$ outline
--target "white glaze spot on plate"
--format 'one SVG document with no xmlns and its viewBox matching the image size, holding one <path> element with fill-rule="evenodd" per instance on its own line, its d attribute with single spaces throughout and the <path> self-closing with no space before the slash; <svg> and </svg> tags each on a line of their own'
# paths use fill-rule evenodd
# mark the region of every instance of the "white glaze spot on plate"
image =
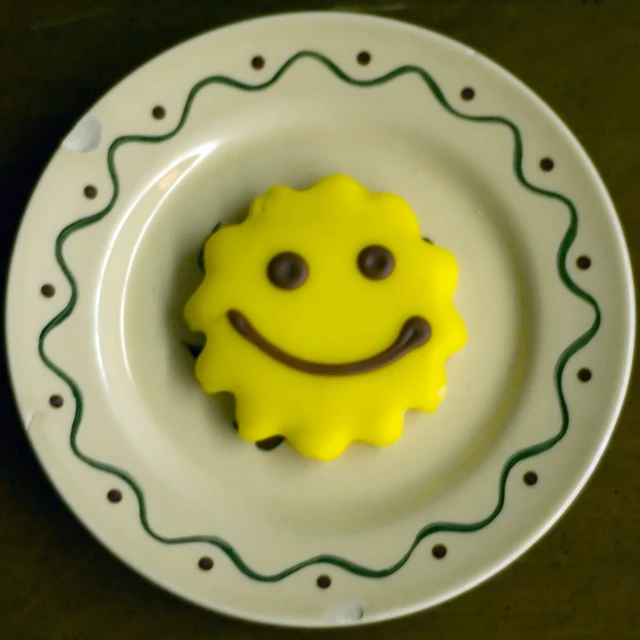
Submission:
<svg viewBox="0 0 640 640">
<path fill-rule="evenodd" d="M 88 114 L 81 119 L 63 141 L 62 146 L 67 149 L 81 154 L 88 153 L 97 149 L 100 145 L 102 138 L 102 124 L 98 117 L 92 114 Z"/>
</svg>

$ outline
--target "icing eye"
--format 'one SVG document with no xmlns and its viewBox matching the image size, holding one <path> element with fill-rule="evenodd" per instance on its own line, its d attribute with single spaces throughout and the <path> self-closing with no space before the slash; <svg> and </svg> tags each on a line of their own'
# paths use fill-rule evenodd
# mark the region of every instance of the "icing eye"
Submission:
<svg viewBox="0 0 640 640">
<path fill-rule="evenodd" d="M 279 288 L 287 290 L 293 290 L 303 285 L 308 278 L 309 271 L 308 266 L 304 259 L 298 254 L 291 252 L 283 252 L 272 258 L 267 267 L 267 275 L 272 284 Z"/>
<path fill-rule="evenodd" d="M 387 248 L 377 245 L 371 245 L 362 250 L 359 254 L 357 262 L 360 270 L 365 277 L 374 280 L 380 280 L 389 276 L 393 271 L 395 264 L 395 260 L 393 255 Z"/>
</svg>

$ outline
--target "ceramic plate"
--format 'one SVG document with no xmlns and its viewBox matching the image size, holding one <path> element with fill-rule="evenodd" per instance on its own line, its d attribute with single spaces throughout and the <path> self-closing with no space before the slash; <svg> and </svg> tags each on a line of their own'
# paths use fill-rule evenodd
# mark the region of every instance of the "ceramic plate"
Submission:
<svg viewBox="0 0 640 640">
<path fill-rule="evenodd" d="M 15 392 L 28 437 L 55 486 L 85 525 L 122 560 L 155 582 L 193 602 L 230 615 L 282 625 L 327 626 L 378 621 L 433 606 L 478 584 L 515 559 L 552 525 L 586 482 L 610 437 L 628 383 L 635 323 L 630 264 L 615 209 L 592 163 L 561 121 L 519 81 L 472 49 L 425 30 L 379 18 L 336 14 L 299 14 L 252 21 L 198 37 L 153 60 L 120 83 L 92 108 L 60 146 L 34 192 L 16 243 L 8 291 L 7 342 Z M 468 345 L 447 362 L 448 396 L 435 414 L 407 413 L 402 439 L 386 449 L 357 443 L 329 464 L 305 459 L 286 444 L 259 447 L 241 440 L 232 428 L 233 406 L 229 398 L 207 397 L 195 381 L 191 337 L 182 318 L 183 304 L 201 280 L 197 252 L 214 225 L 242 219 L 252 199 L 275 183 L 302 189 L 335 172 L 347 174 L 371 190 L 394 192 L 408 201 L 419 218 L 422 233 L 457 256 L 460 275 L 455 301 L 469 333 Z"/>
</svg>

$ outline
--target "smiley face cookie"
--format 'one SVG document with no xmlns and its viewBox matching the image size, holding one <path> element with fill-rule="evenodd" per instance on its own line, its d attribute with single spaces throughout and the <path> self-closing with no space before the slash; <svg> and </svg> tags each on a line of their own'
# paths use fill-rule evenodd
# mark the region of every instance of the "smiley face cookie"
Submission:
<svg viewBox="0 0 640 640">
<path fill-rule="evenodd" d="M 206 393 L 230 392 L 235 395 L 239 435 L 251 443 L 282 434 L 300 454 L 324 460 L 335 458 L 356 439 L 375 445 L 392 445 L 402 434 L 404 410 L 413 408 L 433 413 L 446 391 L 445 359 L 465 344 L 467 331 L 451 300 L 457 281 L 457 263 L 449 251 L 422 240 L 416 217 L 406 202 L 393 194 L 370 192 L 348 177 L 335 174 L 302 192 L 278 185 L 254 201 L 245 222 L 224 227 L 209 238 L 204 251 L 205 279 L 185 306 L 185 319 L 192 330 L 206 333 L 206 344 L 196 363 L 196 376 Z"/>
</svg>

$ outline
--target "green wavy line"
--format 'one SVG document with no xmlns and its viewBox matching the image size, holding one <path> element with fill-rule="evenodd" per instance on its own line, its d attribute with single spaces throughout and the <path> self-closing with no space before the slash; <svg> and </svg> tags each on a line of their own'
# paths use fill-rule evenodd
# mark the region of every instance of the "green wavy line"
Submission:
<svg viewBox="0 0 640 640">
<path fill-rule="evenodd" d="M 448 532 L 469 533 L 479 531 L 491 523 L 501 512 L 505 503 L 506 482 L 511 471 L 519 462 L 549 450 L 564 437 L 569 427 L 569 412 L 562 386 L 562 374 L 570 358 L 590 341 L 598 331 L 601 320 L 600 309 L 595 299 L 572 280 L 566 266 L 566 256 L 576 236 L 578 228 L 578 214 L 572 201 L 564 195 L 535 186 L 525 178 L 522 167 L 523 149 L 522 136 L 517 126 L 507 118 L 496 116 L 475 116 L 461 113 L 448 102 L 435 80 L 422 68 L 412 65 L 404 65 L 376 78 L 365 80 L 352 78 L 326 57 L 314 51 L 302 51 L 289 58 L 269 80 L 261 84 L 251 85 L 220 75 L 205 78 L 196 84 L 189 93 L 179 122 L 173 130 L 163 135 L 127 135 L 119 137 L 109 147 L 107 158 L 108 169 L 113 185 L 113 195 L 107 206 L 97 213 L 81 218 L 65 227 L 58 235 L 55 245 L 55 257 L 71 288 L 71 295 L 66 307 L 44 327 L 39 336 L 39 354 L 45 365 L 68 385 L 74 397 L 76 406 L 70 433 L 70 445 L 73 452 L 79 459 L 93 468 L 116 476 L 129 486 L 137 498 L 141 525 L 151 538 L 165 544 L 207 543 L 217 547 L 249 578 L 263 582 L 277 582 L 308 566 L 322 563 L 336 566 L 363 577 L 380 578 L 392 575 L 404 566 L 422 540 L 435 533 Z M 160 143 L 177 135 L 186 122 L 194 100 L 200 90 L 209 85 L 222 85 L 248 92 L 262 91 L 272 86 L 295 64 L 302 59 L 312 59 L 322 64 L 339 79 L 352 86 L 365 88 L 379 86 L 405 75 L 418 75 L 447 112 L 463 120 L 507 127 L 512 133 L 514 142 L 513 169 L 521 185 L 533 193 L 564 203 L 569 214 L 569 225 L 557 251 L 557 268 L 561 280 L 572 293 L 590 305 L 596 315 L 591 327 L 564 350 L 556 363 L 554 378 L 562 415 L 560 431 L 549 439 L 516 452 L 506 462 L 500 474 L 498 502 L 492 512 L 483 519 L 473 523 L 437 522 L 428 524 L 418 532 L 406 553 L 396 562 L 385 568 L 375 569 L 364 566 L 335 555 L 321 554 L 302 561 L 274 574 L 262 574 L 252 569 L 242 558 L 236 549 L 224 539 L 211 535 L 196 535 L 181 537 L 165 537 L 153 530 L 148 518 L 144 493 L 130 474 L 123 470 L 90 457 L 81 451 L 76 442 L 83 414 L 83 398 L 78 384 L 48 357 L 44 347 L 47 336 L 70 316 L 76 305 L 78 290 L 77 283 L 64 258 L 63 249 L 66 240 L 73 234 L 102 220 L 114 207 L 119 194 L 120 186 L 114 163 L 115 152 L 129 142 Z"/>
</svg>

